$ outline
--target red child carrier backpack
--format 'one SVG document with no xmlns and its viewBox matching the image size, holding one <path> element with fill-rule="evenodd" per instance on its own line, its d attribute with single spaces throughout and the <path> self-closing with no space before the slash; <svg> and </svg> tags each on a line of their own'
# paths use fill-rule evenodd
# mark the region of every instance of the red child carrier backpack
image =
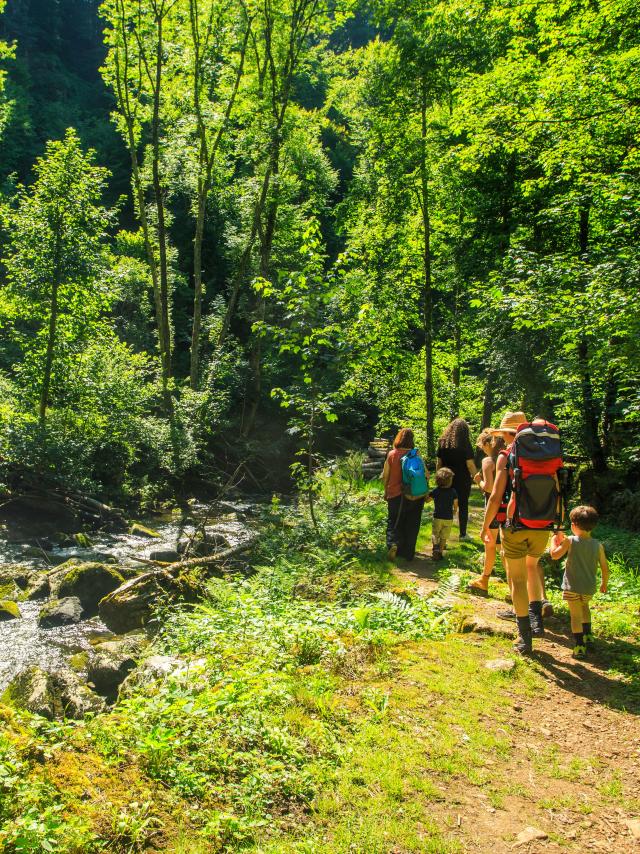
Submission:
<svg viewBox="0 0 640 854">
<path fill-rule="evenodd" d="M 511 476 L 512 497 L 509 509 L 511 527 L 543 530 L 552 529 L 560 519 L 560 485 L 564 480 L 562 447 L 558 428 L 549 422 L 537 421 L 532 423 L 524 423 L 519 426 L 509 451 L 508 464 Z"/>
</svg>

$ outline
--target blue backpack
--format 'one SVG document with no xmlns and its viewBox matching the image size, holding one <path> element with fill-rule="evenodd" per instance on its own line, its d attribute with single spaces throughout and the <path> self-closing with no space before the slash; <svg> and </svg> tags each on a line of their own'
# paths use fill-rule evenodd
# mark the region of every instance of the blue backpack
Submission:
<svg viewBox="0 0 640 854">
<path fill-rule="evenodd" d="M 405 497 L 412 498 L 418 498 L 426 496 L 428 489 L 428 480 L 424 463 L 422 459 L 415 448 L 409 451 L 401 459 L 403 491 Z"/>
</svg>

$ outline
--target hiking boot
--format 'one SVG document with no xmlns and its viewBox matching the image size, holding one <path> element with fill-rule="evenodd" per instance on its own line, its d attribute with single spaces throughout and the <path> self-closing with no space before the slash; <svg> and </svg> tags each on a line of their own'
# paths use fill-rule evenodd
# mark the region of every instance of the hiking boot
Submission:
<svg viewBox="0 0 640 854">
<path fill-rule="evenodd" d="M 388 550 L 387 555 L 390 560 L 394 560 L 397 557 L 398 547 L 395 543 L 390 546 Z"/>
<path fill-rule="evenodd" d="M 543 600 L 542 605 L 542 615 L 545 619 L 550 617 L 554 615 L 554 609 L 552 603 L 547 600 Z"/>
<path fill-rule="evenodd" d="M 544 636 L 544 626 L 542 614 L 542 602 L 538 601 L 529 604 L 529 619 L 531 627 L 531 632 L 533 637 L 540 638 Z"/>
<path fill-rule="evenodd" d="M 584 645 L 576 645 L 573 649 L 572 653 L 572 657 L 576 659 L 585 659 L 587 652 L 587 647 Z"/>
<path fill-rule="evenodd" d="M 530 655 L 533 651 L 531 638 L 525 639 L 527 638 L 519 637 L 517 641 L 513 645 L 513 650 L 521 655 Z"/>
<path fill-rule="evenodd" d="M 530 621 L 528 616 L 524 617 L 517 617 L 518 632 L 519 636 L 514 645 L 514 650 L 522 655 L 527 655 L 532 653 L 532 634 Z"/>
<path fill-rule="evenodd" d="M 443 558 L 443 554 L 442 551 L 439 546 L 434 545 L 432 551 L 432 559 L 435 560 L 439 560 Z"/>
<path fill-rule="evenodd" d="M 496 615 L 499 618 L 505 620 L 516 621 L 516 614 L 514 610 L 509 609 L 509 610 L 498 611 Z"/>
</svg>

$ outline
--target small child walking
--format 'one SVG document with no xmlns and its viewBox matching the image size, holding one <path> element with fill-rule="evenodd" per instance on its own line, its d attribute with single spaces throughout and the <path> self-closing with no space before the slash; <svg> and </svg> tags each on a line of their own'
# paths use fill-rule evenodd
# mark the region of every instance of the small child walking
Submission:
<svg viewBox="0 0 640 854">
<path fill-rule="evenodd" d="M 562 531 L 553 536 L 550 552 L 552 559 L 557 560 L 567 555 L 567 559 L 562 584 L 563 598 L 567 603 L 570 612 L 571 628 L 574 638 L 573 658 L 583 658 L 594 639 L 592 634 L 591 615 L 589 603 L 597 588 L 597 569 L 600 565 L 602 578 L 600 588 L 600 593 L 606 593 L 608 584 L 609 570 L 604 548 L 600 542 L 592 537 L 591 533 L 598 523 L 598 512 L 592 506 L 578 506 L 571 511 L 570 516 L 572 535 L 567 538 Z"/>
<path fill-rule="evenodd" d="M 451 469 L 444 467 L 437 470 L 435 476 L 437 487 L 428 493 L 427 500 L 433 500 L 434 504 L 432 532 L 432 558 L 436 560 L 441 559 L 452 527 L 454 511 L 458 510 L 458 496 L 456 491 L 452 486 L 454 474 Z"/>
</svg>

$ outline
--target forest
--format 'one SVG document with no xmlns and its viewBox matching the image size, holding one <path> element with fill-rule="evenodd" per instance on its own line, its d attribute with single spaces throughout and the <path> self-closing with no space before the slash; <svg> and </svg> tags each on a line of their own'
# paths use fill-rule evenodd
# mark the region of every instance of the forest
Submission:
<svg viewBox="0 0 640 854">
<path fill-rule="evenodd" d="M 311 0 L 114 2 L 13 0 L 4 9 L 2 136 L 2 285 L 0 289 L 1 477 L 9 490 L 31 479 L 131 503 L 150 503 L 181 484 L 217 483 L 242 464 L 256 482 L 287 488 L 289 466 L 294 459 L 319 459 L 401 425 L 413 426 L 429 458 L 441 427 L 458 414 L 479 431 L 505 406 L 548 417 L 562 428 L 566 451 L 586 470 L 586 489 L 613 500 L 616 511 L 637 525 L 640 430 L 638 332 L 634 303 L 639 286 L 638 103 L 637 8 L 632 2 L 371 2 Z"/>
<path fill-rule="evenodd" d="M 0 0 L 0 854 L 224 854 L 466 854 L 635 852 L 640 839 L 640 156 L 640 4 L 631 0 Z M 523 469 L 506 448 L 521 426 L 557 449 L 543 474 L 553 509 L 519 530 Z M 409 495 L 403 467 L 411 454 L 426 488 Z M 444 456 L 463 447 L 464 497 Z M 590 593 L 567 580 L 578 564 L 589 575 Z M 415 538 L 397 532 L 412 512 Z"/>
</svg>

